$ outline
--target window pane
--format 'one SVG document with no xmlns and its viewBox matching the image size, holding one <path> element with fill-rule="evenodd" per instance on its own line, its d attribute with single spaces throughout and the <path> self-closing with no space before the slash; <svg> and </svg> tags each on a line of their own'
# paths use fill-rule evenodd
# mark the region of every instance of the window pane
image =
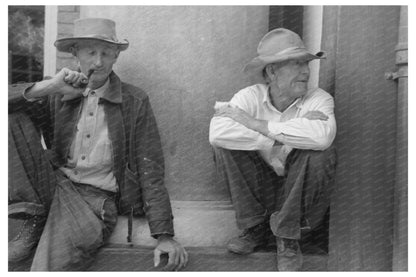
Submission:
<svg viewBox="0 0 416 277">
<path fill-rule="evenodd" d="M 43 53 L 44 31 L 45 6 L 9 6 L 9 47 L 8 51 L 9 59 L 9 83 L 26 82 L 32 82 L 41 80 L 43 76 Z"/>
</svg>

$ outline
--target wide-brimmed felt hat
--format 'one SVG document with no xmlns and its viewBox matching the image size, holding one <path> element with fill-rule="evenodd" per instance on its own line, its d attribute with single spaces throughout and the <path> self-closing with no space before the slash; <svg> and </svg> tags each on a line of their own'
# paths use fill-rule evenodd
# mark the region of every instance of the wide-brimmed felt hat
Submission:
<svg viewBox="0 0 416 277">
<path fill-rule="evenodd" d="M 294 32 L 284 28 L 277 28 L 267 33 L 260 41 L 257 50 L 258 56 L 254 58 L 248 63 L 247 63 L 243 69 L 244 72 L 250 74 L 260 74 L 267 64 L 281 62 L 294 59 L 298 60 L 302 59 L 307 61 L 315 59 L 321 59 L 325 58 L 325 53 L 321 51 L 315 54 L 310 53 L 306 48 L 301 38 Z"/>
<path fill-rule="evenodd" d="M 118 40 L 116 35 L 115 22 L 109 19 L 99 18 L 82 18 L 74 21 L 74 33 L 72 37 L 61 38 L 56 40 L 54 44 L 59 51 L 66 52 L 71 52 L 71 48 L 78 42 L 84 40 L 95 40 L 109 43 L 115 45 L 119 47 L 120 51 L 124 51 L 128 48 L 129 44 L 128 40 L 120 41 Z"/>
</svg>

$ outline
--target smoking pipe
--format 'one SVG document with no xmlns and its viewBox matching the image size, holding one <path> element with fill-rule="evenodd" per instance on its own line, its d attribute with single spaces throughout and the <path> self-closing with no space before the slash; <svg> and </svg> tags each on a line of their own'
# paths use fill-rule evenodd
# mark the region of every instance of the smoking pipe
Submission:
<svg viewBox="0 0 416 277">
<path fill-rule="evenodd" d="M 79 86 L 80 88 L 84 88 L 88 85 L 89 81 L 89 80 L 91 76 L 94 72 L 94 69 L 89 69 L 87 73 L 87 79 L 84 79 L 82 80 L 80 85 Z"/>
</svg>

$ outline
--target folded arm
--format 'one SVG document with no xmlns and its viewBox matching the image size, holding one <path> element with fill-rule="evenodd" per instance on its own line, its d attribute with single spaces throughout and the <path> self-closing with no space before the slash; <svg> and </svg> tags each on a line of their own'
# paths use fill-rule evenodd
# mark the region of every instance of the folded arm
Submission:
<svg viewBox="0 0 416 277">
<path fill-rule="evenodd" d="M 272 139 L 276 142 L 267 142 L 269 146 L 275 144 L 284 144 L 294 148 L 303 149 L 320 150 L 324 150 L 330 146 L 335 138 L 336 128 L 336 124 L 334 114 L 334 105 L 332 97 L 328 97 L 309 108 L 314 109 L 305 112 L 299 117 L 283 122 L 270 121 L 257 119 L 241 108 L 228 106 L 218 109 L 211 122 L 210 133 L 210 140 L 212 144 L 216 143 L 220 146 L 227 145 L 234 145 L 237 147 L 246 146 L 250 146 L 254 149 L 244 149 L 247 150 L 254 150 L 261 149 L 258 142 L 265 142 Z M 240 131 L 235 130 L 240 129 Z"/>
</svg>

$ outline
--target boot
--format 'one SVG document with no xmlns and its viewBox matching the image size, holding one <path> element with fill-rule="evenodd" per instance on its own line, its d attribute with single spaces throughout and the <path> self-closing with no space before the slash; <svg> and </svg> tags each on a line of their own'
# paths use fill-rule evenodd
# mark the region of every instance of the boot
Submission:
<svg viewBox="0 0 416 277">
<path fill-rule="evenodd" d="M 277 262 L 279 271 L 298 271 L 301 269 L 303 262 L 303 257 L 298 241 L 293 239 L 288 239 L 284 238 L 276 237 L 277 249 Z"/>
<path fill-rule="evenodd" d="M 43 231 L 43 228 L 46 222 L 46 218 L 39 216 L 34 216 L 25 220 L 23 223 L 19 232 L 8 244 L 8 256 L 9 262 L 18 262 L 23 260 L 29 257 L 32 253 L 38 243 L 40 238 Z"/>
<path fill-rule="evenodd" d="M 227 249 L 231 252 L 243 255 L 253 253 L 256 247 L 258 247 L 267 244 L 269 235 L 272 233 L 267 222 L 262 223 L 257 225 L 250 228 L 244 230 L 242 234 L 238 237 L 234 238 L 229 241 L 227 245 Z"/>
</svg>

